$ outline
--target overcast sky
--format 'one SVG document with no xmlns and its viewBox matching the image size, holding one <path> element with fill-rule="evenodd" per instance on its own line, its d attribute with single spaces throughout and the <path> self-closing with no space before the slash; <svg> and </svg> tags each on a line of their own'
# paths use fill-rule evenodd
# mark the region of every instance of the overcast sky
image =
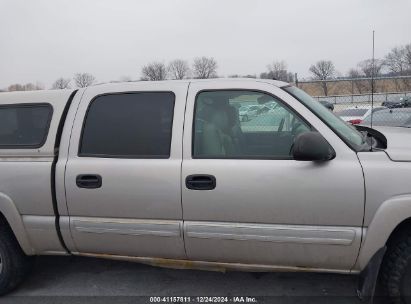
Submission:
<svg viewBox="0 0 411 304">
<path fill-rule="evenodd" d="M 311 64 L 320 59 L 331 59 L 339 72 L 345 73 L 359 61 L 371 57 L 372 29 L 376 30 L 376 57 L 382 57 L 394 46 L 411 43 L 411 0 L 302 0 L 284 1 L 262 0 L 56 0 L 0 0 L 0 88 L 4 88 L 13 83 L 42 82 L 48 89 L 56 78 L 63 76 L 69 78 L 76 72 L 90 72 L 101 82 L 120 79 L 127 76 L 139 80 L 142 65 L 152 61 L 161 61 L 165 63 L 175 58 L 182 58 L 190 61 L 197 56 L 212 56 L 218 61 L 218 74 L 222 76 L 233 74 L 258 74 L 265 70 L 267 64 L 275 60 L 286 60 L 289 70 L 298 73 L 300 78 L 309 76 L 308 69 Z"/>
</svg>

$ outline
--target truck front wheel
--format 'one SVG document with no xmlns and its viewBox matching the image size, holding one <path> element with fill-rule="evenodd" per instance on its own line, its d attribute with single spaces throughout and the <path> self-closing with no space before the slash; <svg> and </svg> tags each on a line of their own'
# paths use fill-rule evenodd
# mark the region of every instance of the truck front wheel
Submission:
<svg viewBox="0 0 411 304">
<path fill-rule="evenodd" d="M 33 257 L 26 256 L 20 247 L 13 233 L 4 218 L 0 216 L 0 295 L 8 293 L 18 286 L 25 278 L 31 267 Z"/>
<path fill-rule="evenodd" d="M 382 265 L 381 274 L 381 280 L 387 296 L 391 299 L 392 303 L 400 303 L 411 304 L 411 231 L 405 231 L 398 235 L 388 248 Z"/>
</svg>

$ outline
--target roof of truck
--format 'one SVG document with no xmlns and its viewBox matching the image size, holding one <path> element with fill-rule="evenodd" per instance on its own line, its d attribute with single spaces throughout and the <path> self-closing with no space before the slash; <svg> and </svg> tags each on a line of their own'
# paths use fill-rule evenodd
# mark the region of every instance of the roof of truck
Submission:
<svg viewBox="0 0 411 304">
<path fill-rule="evenodd" d="M 232 81 L 239 82 L 259 82 L 268 83 L 273 85 L 277 87 L 282 87 L 287 86 L 290 84 L 282 81 L 267 79 L 245 78 L 211 78 L 207 79 L 194 79 L 172 80 L 151 81 L 147 81 L 139 80 L 126 82 L 120 81 L 116 81 L 108 83 L 100 83 L 95 85 L 104 85 L 117 84 L 138 82 L 157 83 L 171 83 L 169 84 L 178 83 L 187 83 L 210 82 L 234 82 Z"/>
<path fill-rule="evenodd" d="M 23 103 L 38 103 L 40 99 L 45 103 L 49 102 L 54 105 L 57 103 L 65 104 L 68 98 L 75 89 L 66 89 L 62 90 L 48 90 L 26 91 L 0 92 L 0 105 L 4 104 Z M 254 82 L 267 83 L 277 87 L 289 86 L 289 83 L 275 80 L 265 79 L 243 78 L 212 78 L 210 79 L 194 79 L 174 80 L 152 81 L 141 81 L 119 82 L 102 83 L 91 86 L 92 87 L 109 87 L 114 89 L 120 85 L 136 83 L 145 83 L 153 87 L 157 83 L 163 86 L 168 83 L 171 85 L 178 83 L 197 83 L 201 82 L 204 83 L 208 82 L 212 83 L 235 82 L 251 83 Z"/>
<path fill-rule="evenodd" d="M 2 104 L 25 103 L 23 102 L 32 103 L 33 101 L 33 97 L 36 97 L 36 102 L 42 98 L 49 100 L 54 100 L 56 101 L 63 100 L 67 101 L 67 97 L 76 89 L 67 89 L 63 90 L 49 90 L 27 91 L 1 92 L 0 95 L 0 105 Z M 277 87 L 282 87 L 290 85 L 285 82 L 275 80 L 265 79 L 243 78 L 213 78 L 211 79 L 196 79 L 174 80 L 152 81 L 145 81 L 143 82 L 149 84 L 152 86 L 156 83 L 160 83 L 163 85 L 169 82 L 171 86 L 174 83 L 187 83 L 210 82 L 245 82 L 243 83 L 252 82 L 268 83 Z M 114 88 L 122 84 L 131 83 L 141 83 L 142 81 L 132 81 L 128 82 L 119 82 L 101 83 L 92 86 L 105 86 Z"/>
<path fill-rule="evenodd" d="M 35 98 L 34 102 L 39 103 L 37 102 L 49 103 L 53 104 L 55 100 L 56 102 L 63 101 L 63 107 L 71 93 L 75 90 L 73 89 L 71 90 L 47 90 L 25 91 L 1 92 L 0 95 L 0 105 L 5 104 L 12 104 L 16 103 L 20 104 L 25 103 L 33 103 L 33 98 Z"/>
</svg>

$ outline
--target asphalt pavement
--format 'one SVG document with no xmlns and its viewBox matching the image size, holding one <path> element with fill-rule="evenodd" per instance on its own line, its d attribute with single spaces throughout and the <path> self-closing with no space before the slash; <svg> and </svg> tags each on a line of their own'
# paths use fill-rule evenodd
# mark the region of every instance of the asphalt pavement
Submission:
<svg viewBox="0 0 411 304">
<path fill-rule="evenodd" d="M 356 296 L 357 276 L 329 274 L 307 273 L 262 273 L 228 272 L 224 273 L 192 270 L 179 270 L 160 268 L 134 263 L 78 257 L 37 257 L 32 273 L 17 290 L 7 296 L 0 299 L 0 303 L 46 303 L 108 303 L 112 304 L 121 303 L 276 303 L 361 303 Z"/>
</svg>

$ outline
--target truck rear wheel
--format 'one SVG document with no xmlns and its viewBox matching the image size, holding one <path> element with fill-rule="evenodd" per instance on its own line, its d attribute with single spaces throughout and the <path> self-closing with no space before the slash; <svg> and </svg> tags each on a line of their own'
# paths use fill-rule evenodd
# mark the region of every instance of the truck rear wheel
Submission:
<svg viewBox="0 0 411 304">
<path fill-rule="evenodd" d="M 18 286 L 24 279 L 31 268 L 33 257 L 26 256 L 20 247 L 15 237 L 4 218 L 0 218 L 0 295 L 8 293 Z"/>
<path fill-rule="evenodd" d="M 382 264 L 381 275 L 381 281 L 385 290 L 386 295 L 392 300 L 392 303 L 400 303 L 411 304 L 411 231 L 404 232 L 396 238 L 388 248 L 387 253 Z"/>
</svg>

